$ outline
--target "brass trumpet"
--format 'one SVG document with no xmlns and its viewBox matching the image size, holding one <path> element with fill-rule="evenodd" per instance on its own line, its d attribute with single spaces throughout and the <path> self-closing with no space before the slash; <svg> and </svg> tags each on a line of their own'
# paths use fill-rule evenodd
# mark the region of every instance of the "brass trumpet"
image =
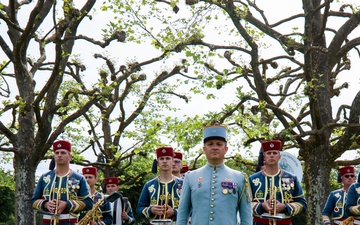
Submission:
<svg viewBox="0 0 360 225">
<path fill-rule="evenodd" d="M 164 211 L 164 218 L 162 219 L 166 219 L 166 213 L 167 211 L 169 198 L 171 197 L 170 193 L 169 192 L 166 196 L 165 204 L 164 209 L 165 213 Z"/>
<path fill-rule="evenodd" d="M 162 216 L 157 216 L 157 219 L 152 220 L 151 223 L 152 224 L 166 225 L 171 224 L 172 220 L 171 219 L 167 219 L 167 210 L 169 206 L 168 203 L 171 198 L 171 194 L 165 191 L 165 187 L 163 185 L 159 198 L 160 196 L 160 205 L 164 206 L 164 212 Z"/>
<path fill-rule="evenodd" d="M 277 214 L 276 207 L 277 203 L 276 196 L 277 189 L 274 183 L 275 183 L 274 179 L 271 179 L 270 188 L 270 193 L 269 191 L 270 199 L 270 205 L 272 209 L 269 213 L 272 216 L 276 216 Z M 269 222 L 270 225 L 276 225 L 277 223 L 276 219 L 270 219 Z"/>
<path fill-rule="evenodd" d="M 52 193 L 52 200 L 56 200 L 55 207 L 55 211 L 54 213 L 55 215 L 58 214 L 58 209 L 60 197 L 61 194 L 60 189 L 61 189 L 60 187 L 56 187 L 56 183 L 54 180 L 54 188 L 57 188 L 57 192 L 55 197 L 55 191 L 53 188 Z M 59 216 L 54 216 L 53 220 L 52 218 L 52 223 L 53 225 L 57 225 L 59 222 Z"/>
<path fill-rule="evenodd" d="M 351 216 L 341 222 L 340 225 L 353 225 L 354 219 L 355 218 Z"/>
</svg>

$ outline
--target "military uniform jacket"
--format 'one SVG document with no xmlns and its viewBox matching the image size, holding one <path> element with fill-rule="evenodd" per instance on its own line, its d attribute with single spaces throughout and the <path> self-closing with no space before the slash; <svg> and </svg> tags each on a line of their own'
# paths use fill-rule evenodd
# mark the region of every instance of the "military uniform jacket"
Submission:
<svg viewBox="0 0 360 225">
<path fill-rule="evenodd" d="M 226 225 L 237 225 L 237 212 L 240 215 L 241 225 L 252 225 L 251 198 L 247 177 L 242 173 L 228 167 L 223 164 L 215 166 L 208 164 L 198 169 L 187 173 L 184 180 L 184 186 L 182 191 L 180 203 L 178 212 L 177 225 L 187 225 L 190 215 L 191 217 L 191 224 L 198 225 Z"/>
<path fill-rule="evenodd" d="M 358 183 L 354 183 L 349 187 L 346 199 L 345 210 L 348 216 L 352 216 L 357 220 L 356 222 L 360 223 L 360 212 L 359 208 L 360 202 L 360 183 L 356 182 Z"/>
<path fill-rule="evenodd" d="M 324 208 L 322 212 L 322 215 L 324 223 L 326 222 L 330 222 L 330 217 L 334 220 L 339 220 L 339 221 L 343 220 L 347 218 L 347 216 L 345 212 L 345 207 L 346 197 L 347 193 L 342 189 L 338 189 L 331 192 L 329 195 Z"/>
<path fill-rule="evenodd" d="M 112 221 L 113 221 L 111 209 L 110 204 L 109 202 L 103 202 L 95 212 L 93 216 L 94 220 L 95 221 L 96 221 L 98 225 L 112 225 Z M 94 204 L 95 204 L 102 199 L 103 199 L 105 198 L 104 194 L 101 193 L 96 191 L 94 195 L 92 197 Z M 82 211 L 80 214 L 79 221 L 85 216 L 88 211 Z"/>
<path fill-rule="evenodd" d="M 284 170 L 279 169 L 278 173 L 272 176 L 271 175 L 267 175 L 264 171 L 260 171 L 250 176 L 249 180 L 252 192 L 253 199 L 252 208 L 254 219 L 258 224 L 268 224 L 268 220 L 260 218 L 261 214 L 265 213 L 262 208 L 262 203 L 270 198 L 271 183 L 276 189 L 276 199 L 280 202 L 286 205 L 285 213 L 279 213 L 279 214 L 284 214 L 284 220 L 281 224 L 291 224 L 291 216 L 298 214 L 305 211 L 307 207 L 307 205 L 300 183 L 295 175 Z"/>
<path fill-rule="evenodd" d="M 60 216 L 59 221 L 60 221 L 59 225 L 63 225 L 72 224 L 77 222 L 77 218 L 80 212 L 84 210 L 91 210 L 93 206 L 93 201 L 90 196 L 89 192 L 89 188 L 87 183 L 84 177 L 80 174 L 70 170 L 69 173 L 63 176 L 57 176 L 54 171 L 50 171 L 46 173 L 41 176 L 38 182 L 34 193 L 31 200 L 31 203 L 34 209 L 41 211 L 48 211 L 43 207 L 44 203 L 50 200 L 57 199 L 67 201 L 67 205 L 66 209 Z M 48 224 L 53 218 L 48 215 L 43 215 L 43 224 Z"/>
<path fill-rule="evenodd" d="M 177 216 L 177 212 L 183 180 L 180 178 L 174 176 L 173 180 L 169 182 L 165 183 L 164 182 L 160 182 L 158 177 L 155 178 L 147 182 L 144 186 L 140 195 L 136 211 L 140 218 L 146 218 L 150 220 L 157 218 L 155 217 L 157 216 L 151 213 L 151 207 L 155 205 L 164 205 L 165 203 L 166 195 L 169 194 L 168 201 L 168 205 L 174 209 L 174 217 L 171 219 L 175 221 Z"/>
</svg>

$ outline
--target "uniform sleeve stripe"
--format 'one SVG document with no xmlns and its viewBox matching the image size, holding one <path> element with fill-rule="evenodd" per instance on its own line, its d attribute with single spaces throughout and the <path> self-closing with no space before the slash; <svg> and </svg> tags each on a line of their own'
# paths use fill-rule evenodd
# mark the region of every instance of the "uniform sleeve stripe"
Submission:
<svg viewBox="0 0 360 225">
<path fill-rule="evenodd" d="M 37 210 L 42 210 L 43 209 L 42 206 L 45 200 L 41 199 L 36 200 L 33 204 L 33 208 Z"/>
</svg>

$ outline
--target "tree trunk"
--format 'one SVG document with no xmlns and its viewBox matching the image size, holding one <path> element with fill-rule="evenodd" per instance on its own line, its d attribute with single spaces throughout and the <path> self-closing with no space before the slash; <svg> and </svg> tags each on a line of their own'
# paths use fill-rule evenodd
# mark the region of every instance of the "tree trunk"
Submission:
<svg viewBox="0 0 360 225">
<path fill-rule="evenodd" d="M 34 189 L 35 185 L 35 174 L 36 166 L 32 166 L 31 159 L 27 154 L 23 154 L 19 153 L 19 152 L 15 153 L 14 162 L 13 160 L 15 172 L 16 189 L 15 200 L 16 201 L 15 208 L 15 217 L 16 225 L 26 225 L 33 224 L 34 218 L 34 212 L 31 205 L 30 201 L 33 194 Z"/>
<path fill-rule="evenodd" d="M 321 146 L 307 147 L 305 155 L 305 164 L 304 173 L 305 189 L 307 200 L 307 225 L 323 225 L 321 213 L 329 193 L 330 181 L 330 174 L 332 166 L 331 162 L 328 158 L 328 148 L 324 145 L 319 145 Z"/>
</svg>

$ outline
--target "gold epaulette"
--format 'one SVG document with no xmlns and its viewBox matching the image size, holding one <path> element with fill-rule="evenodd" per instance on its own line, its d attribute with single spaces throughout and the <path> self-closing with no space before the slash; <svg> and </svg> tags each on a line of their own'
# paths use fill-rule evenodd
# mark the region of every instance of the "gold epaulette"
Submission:
<svg viewBox="0 0 360 225">
<path fill-rule="evenodd" d="M 244 176 L 244 184 L 241 195 L 240 196 L 239 201 L 240 201 L 244 193 L 245 193 L 246 198 L 247 202 L 252 202 L 252 194 L 249 181 L 248 179 L 248 175 L 246 173 L 242 172 L 241 172 Z"/>
</svg>

